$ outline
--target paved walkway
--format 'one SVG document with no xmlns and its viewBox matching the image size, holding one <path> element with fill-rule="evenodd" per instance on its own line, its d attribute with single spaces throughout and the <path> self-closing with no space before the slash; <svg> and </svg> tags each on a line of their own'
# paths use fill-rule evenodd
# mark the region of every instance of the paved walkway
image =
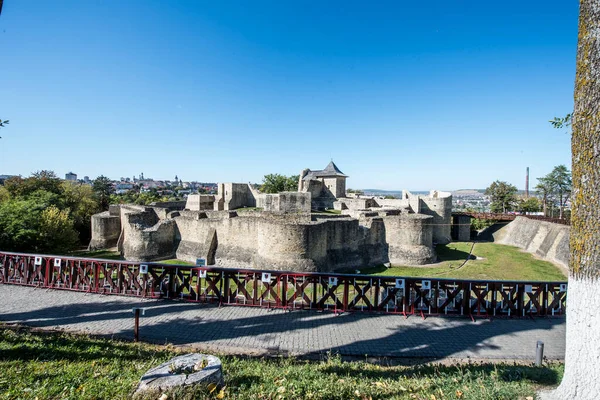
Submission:
<svg viewBox="0 0 600 400">
<path fill-rule="evenodd" d="M 474 322 L 467 318 L 430 317 L 424 320 L 417 316 L 388 315 L 372 313 L 348 313 L 336 316 L 332 312 L 270 310 L 250 307 L 219 306 L 170 301 L 144 300 L 128 297 L 110 296 L 5 285 L 0 285 L 0 321 L 25 324 L 37 327 L 56 328 L 110 337 L 133 338 L 133 322 L 132 307 L 146 307 L 146 315 L 141 317 L 140 340 L 190 346 L 223 353 L 246 354 L 265 354 L 269 353 L 303 355 L 319 354 L 329 351 L 347 356 L 406 357 L 440 359 L 534 359 L 537 339 L 545 342 L 545 355 L 550 359 L 563 359 L 565 346 L 565 319 L 496 319 L 492 321 L 482 319 Z"/>
</svg>

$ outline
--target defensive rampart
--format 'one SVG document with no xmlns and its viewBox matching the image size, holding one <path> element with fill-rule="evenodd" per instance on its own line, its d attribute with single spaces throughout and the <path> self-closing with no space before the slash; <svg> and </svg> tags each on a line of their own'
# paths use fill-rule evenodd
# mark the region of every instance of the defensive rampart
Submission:
<svg viewBox="0 0 600 400">
<path fill-rule="evenodd" d="M 326 272 L 377 265 L 390 262 L 399 265 L 421 265 L 435 261 L 432 239 L 433 228 L 430 222 L 433 218 L 428 215 L 401 213 L 397 210 L 357 213 L 357 218 L 339 215 L 334 218 L 320 218 L 309 213 L 273 213 L 261 211 L 200 211 L 180 210 L 165 213 L 155 207 L 121 205 L 117 214 L 120 224 L 118 248 L 127 260 L 148 261 L 175 258 L 192 262 L 201 257 L 206 258 L 209 264 L 233 268 L 240 268 Z M 112 225 L 105 232 L 98 228 L 97 237 L 116 236 Z M 102 213 L 97 218 L 106 218 Z M 93 237 L 92 242 L 97 242 L 97 238 Z"/>
<path fill-rule="evenodd" d="M 420 195 L 416 195 L 404 190 L 401 199 L 384 199 L 363 197 L 355 198 L 339 198 L 334 204 L 334 208 L 338 210 L 360 211 L 367 208 L 373 211 L 378 211 L 379 208 L 388 209 L 388 208 L 397 209 L 417 214 L 432 215 L 433 219 L 427 222 L 433 227 L 432 241 L 437 244 L 446 244 L 451 242 L 452 208 L 452 197 L 450 193 L 438 191 L 431 191 L 428 196 Z"/>
<path fill-rule="evenodd" d="M 494 241 L 499 243 L 518 247 L 541 258 L 561 266 L 564 270 L 568 270 L 569 256 L 569 244 L 570 226 L 564 225 L 521 217 L 517 217 L 516 219 L 497 231 L 493 235 Z"/>
<path fill-rule="evenodd" d="M 121 220 L 118 207 L 111 207 L 111 210 L 96 214 L 91 217 L 91 222 L 92 238 L 87 249 L 91 251 L 101 249 L 110 248 L 116 246 L 121 232 Z"/>
</svg>

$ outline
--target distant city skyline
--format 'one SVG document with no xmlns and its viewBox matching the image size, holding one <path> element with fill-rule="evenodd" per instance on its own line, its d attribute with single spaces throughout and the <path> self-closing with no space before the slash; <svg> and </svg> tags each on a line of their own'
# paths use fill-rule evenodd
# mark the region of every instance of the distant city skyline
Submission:
<svg viewBox="0 0 600 400">
<path fill-rule="evenodd" d="M 569 133 L 553 129 L 547 120 L 572 112 L 573 104 L 578 4 L 564 0 L 492 3 L 469 1 L 455 3 L 436 1 L 421 4 L 342 2 L 276 2 L 140 1 L 95 3 L 67 0 L 59 2 L 5 2 L 0 19 L 0 47 L 5 55 L 0 70 L 0 118 L 11 121 L 0 133 L 0 174 L 28 175 L 40 169 L 54 170 L 60 178 L 71 171 L 81 176 L 119 178 L 129 171 L 157 179 L 172 179 L 176 174 L 184 180 L 260 183 L 265 174 L 296 175 L 304 168 L 323 169 L 331 158 L 348 177 L 348 188 L 374 188 L 383 190 L 480 189 L 499 179 L 525 189 L 525 167 L 530 167 L 530 189 L 557 164 L 571 165 Z"/>
</svg>

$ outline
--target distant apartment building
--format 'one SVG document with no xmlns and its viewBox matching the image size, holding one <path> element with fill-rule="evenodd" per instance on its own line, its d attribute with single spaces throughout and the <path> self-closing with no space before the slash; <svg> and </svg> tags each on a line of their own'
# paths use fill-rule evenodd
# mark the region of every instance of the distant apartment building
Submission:
<svg viewBox="0 0 600 400">
<path fill-rule="evenodd" d="M 77 174 L 73 173 L 74 172 L 70 172 L 65 175 L 65 180 L 70 181 L 77 181 Z"/>
</svg>

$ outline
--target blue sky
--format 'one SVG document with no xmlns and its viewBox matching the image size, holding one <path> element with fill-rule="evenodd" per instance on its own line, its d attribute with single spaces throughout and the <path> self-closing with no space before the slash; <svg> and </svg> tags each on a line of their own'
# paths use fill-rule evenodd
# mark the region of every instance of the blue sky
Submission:
<svg viewBox="0 0 600 400">
<path fill-rule="evenodd" d="M 525 168 L 530 166 L 532 178 L 543 176 L 558 164 L 570 165 L 570 136 L 551 127 L 547 120 L 572 111 L 576 53 L 578 1 L 570 0 L 484 2 L 480 1 L 328 1 L 54 1 L 6 0 L 0 19 L 0 117 L 11 122 L 0 134 L 0 174 L 26 174 L 48 168 L 62 175 L 71 170 L 79 175 L 119 177 L 140 174 L 157 179 L 172 179 L 176 174 L 184 180 L 258 182 L 268 173 L 298 174 L 303 168 L 323 169 L 332 158 L 349 177 L 348 187 L 410 190 L 484 188 L 497 178 L 524 188 Z"/>
</svg>

